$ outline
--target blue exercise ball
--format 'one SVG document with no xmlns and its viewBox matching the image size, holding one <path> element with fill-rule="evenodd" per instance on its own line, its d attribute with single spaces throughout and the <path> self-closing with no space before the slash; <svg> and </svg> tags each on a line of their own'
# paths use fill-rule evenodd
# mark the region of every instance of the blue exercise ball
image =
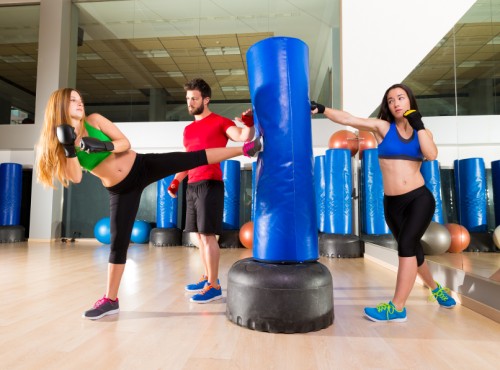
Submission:
<svg viewBox="0 0 500 370">
<path fill-rule="evenodd" d="M 108 217 L 104 217 L 97 221 L 94 227 L 94 235 L 96 239 L 100 242 L 104 244 L 110 244 L 110 218 Z"/>
<path fill-rule="evenodd" d="M 141 244 L 148 243 L 149 241 L 150 233 L 152 228 L 150 223 L 146 221 L 142 220 L 136 220 L 134 223 L 131 238 L 132 243 Z"/>
</svg>

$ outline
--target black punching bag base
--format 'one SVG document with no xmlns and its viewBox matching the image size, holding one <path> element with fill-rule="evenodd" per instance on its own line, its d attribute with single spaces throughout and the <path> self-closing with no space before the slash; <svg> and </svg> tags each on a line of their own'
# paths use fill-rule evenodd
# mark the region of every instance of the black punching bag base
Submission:
<svg viewBox="0 0 500 370">
<path fill-rule="evenodd" d="M 153 228 L 150 233 L 150 241 L 153 245 L 158 247 L 171 246 L 180 246 L 182 242 L 182 233 L 180 229 L 176 228 Z"/>
<path fill-rule="evenodd" d="M 20 225 L 16 225 L 14 226 L 0 226 L 0 243 L 5 243 L 24 242 L 25 240 L 25 230 L 24 226 Z"/>
<path fill-rule="evenodd" d="M 236 262 L 229 271 L 228 275 L 226 315 L 230 321 L 240 326 L 253 330 L 274 333 L 302 333 L 320 330 L 331 325 L 334 319 L 332 278 L 328 269 L 319 262 L 311 262 L 299 264 L 276 264 L 259 262 L 250 257 Z"/>
<path fill-rule="evenodd" d="M 319 252 L 321 256 L 335 258 L 354 258 L 363 257 L 364 251 L 364 243 L 358 236 L 347 234 L 337 234 L 321 233 L 318 240 L 319 248 Z"/>
</svg>

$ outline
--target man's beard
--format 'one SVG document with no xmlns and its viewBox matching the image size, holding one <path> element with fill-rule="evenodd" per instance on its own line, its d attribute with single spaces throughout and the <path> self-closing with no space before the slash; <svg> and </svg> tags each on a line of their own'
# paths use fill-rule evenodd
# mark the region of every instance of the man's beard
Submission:
<svg viewBox="0 0 500 370">
<path fill-rule="evenodd" d="M 201 107 L 195 108 L 189 112 L 190 114 L 194 116 L 197 115 L 201 115 L 204 111 L 204 105 L 199 106 Z"/>
</svg>

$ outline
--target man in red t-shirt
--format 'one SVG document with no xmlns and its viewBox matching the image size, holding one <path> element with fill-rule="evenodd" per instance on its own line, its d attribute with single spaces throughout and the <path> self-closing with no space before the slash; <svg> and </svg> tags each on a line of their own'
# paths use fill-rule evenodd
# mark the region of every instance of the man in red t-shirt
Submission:
<svg viewBox="0 0 500 370">
<path fill-rule="evenodd" d="M 198 283 L 187 285 L 185 289 L 190 292 L 197 292 L 190 300 L 197 303 L 205 303 L 222 298 L 222 293 L 218 278 L 220 252 L 216 235 L 221 235 L 223 230 L 224 186 L 220 164 L 212 164 L 198 167 L 185 172 L 177 173 L 168 189 L 169 194 L 175 198 L 180 182 L 188 175 L 188 185 L 186 193 L 186 224 L 185 231 L 195 233 L 205 271 Z M 210 111 L 211 88 L 203 79 L 195 79 L 185 84 L 186 98 L 189 113 L 195 117 L 195 121 L 188 125 L 184 131 L 184 146 L 188 152 L 207 148 L 226 147 L 228 139 L 239 142 L 245 142 L 253 138 L 255 131 L 251 109 L 244 112 L 241 118 L 235 118 L 245 125 L 241 128 L 236 126 L 234 122 Z"/>
</svg>

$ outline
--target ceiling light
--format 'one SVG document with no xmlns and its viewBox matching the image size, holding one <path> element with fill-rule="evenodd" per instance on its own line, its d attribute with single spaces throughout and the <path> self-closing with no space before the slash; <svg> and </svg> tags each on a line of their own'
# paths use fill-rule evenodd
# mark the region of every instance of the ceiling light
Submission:
<svg viewBox="0 0 500 370">
<path fill-rule="evenodd" d="M 162 49 L 158 49 L 154 50 L 146 50 L 134 51 L 133 54 L 138 58 L 165 58 L 170 57 L 170 56 L 166 50 Z"/>
<path fill-rule="evenodd" d="M 78 54 L 77 55 L 77 60 L 100 60 L 102 59 L 98 54 L 94 53 L 80 53 Z"/>
<path fill-rule="evenodd" d="M 102 74 L 92 74 L 93 77 L 98 80 L 102 80 L 117 79 L 121 79 L 125 78 L 120 74 L 116 73 L 106 73 Z"/>
<path fill-rule="evenodd" d="M 245 70 L 241 69 L 221 69 L 219 70 L 214 70 L 215 75 L 220 76 L 225 76 L 234 75 L 232 76 L 241 75 L 245 75 Z"/>
<path fill-rule="evenodd" d="M 175 77 L 179 78 L 180 77 L 184 77 L 183 73 L 178 71 L 171 71 L 167 72 L 153 72 L 152 74 L 153 76 L 158 78 L 169 77 Z"/>
<path fill-rule="evenodd" d="M 204 48 L 205 55 L 210 56 L 233 55 L 240 55 L 241 53 L 240 49 L 237 47 L 211 47 L 209 48 Z"/>
<path fill-rule="evenodd" d="M 458 65 L 458 68 L 472 68 L 476 66 L 482 62 L 479 61 L 465 61 Z"/>
<path fill-rule="evenodd" d="M 0 56 L 0 60 L 1 60 L 6 63 L 29 63 L 36 62 L 36 60 L 30 56 L 26 55 L 12 55 L 8 56 Z"/>
</svg>

